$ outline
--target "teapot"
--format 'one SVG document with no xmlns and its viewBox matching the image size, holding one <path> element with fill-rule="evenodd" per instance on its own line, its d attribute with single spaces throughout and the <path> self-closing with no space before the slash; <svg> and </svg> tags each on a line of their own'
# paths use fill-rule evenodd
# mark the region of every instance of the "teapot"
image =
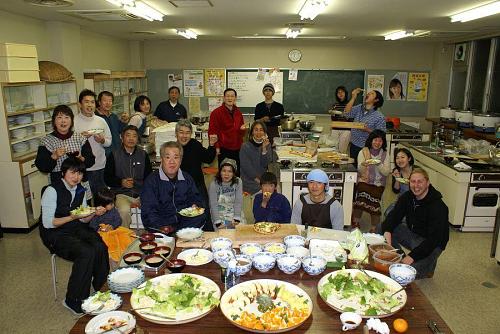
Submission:
<svg viewBox="0 0 500 334">
<path fill-rule="evenodd" d="M 497 166 L 500 166 L 500 142 L 497 142 L 497 144 L 489 149 L 489 153 L 490 163 Z"/>
</svg>

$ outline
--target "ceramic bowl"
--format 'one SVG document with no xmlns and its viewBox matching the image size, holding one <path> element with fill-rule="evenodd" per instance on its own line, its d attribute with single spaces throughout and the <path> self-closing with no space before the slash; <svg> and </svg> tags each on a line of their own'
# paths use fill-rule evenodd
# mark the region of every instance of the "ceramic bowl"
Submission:
<svg viewBox="0 0 500 334">
<path fill-rule="evenodd" d="M 398 263 L 390 265 L 389 269 L 390 277 L 400 284 L 400 285 L 405 286 L 409 284 L 415 280 L 417 272 L 415 268 L 409 265 L 400 263 Z"/>
<path fill-rule="evenodd" d="M 277 259 L 279 254 L 283 254 L 286 252 L 286 248 L 285 244 L 272 242 L 273 243 L 268 243 L 264 245 L 264 252 L 268 252 L 272 254 Z"/>
<path fill-rule="evenodd" d="M 286 252 L 287 254 L 292 255 L 302 260 L 304 258 L 310 255 L 310 253 L 308 249 L 302 246 L 295 246 L 293 247 L 289 247 Z"/>
<path fill-rule="evenodd" d="M 252 257 L 256 254 L 262 251 L 262 248 L 260 244 L 256 243 L 245 243 L 241 245 L 240 246 L 240 252 L 245 255 Z"/>
<path fill-rule="evenodd" d="M 294 256 L 289 254 L 283 256 L 277 260 L 278 268 L 282 271 L 287 274 L 292 274 L 299 270 L 301 266 L 301 260 Z"/>
<path fill-rule="evenodd" d="M 164 256 L 164 257 L 168 257 L 169 256 L 171 252 L 171 248 L 167 246 L 157 246 L 157 247 L 153 249 L 153 254 L 160 254 Z"/>
<path fill-rule="evenodd" d="M 319 256 L 309 256 L 304 258 L 303 257 L 302 263 L 303 269 L 310 275 L 318 275 L 323 272 L 326 268 L 327 262 L 323 257 Z"/>
<path fill-rule="evenodd" d="M 236 266 L 236 275 L 240 276 L 244 275 L 250 271 L 252 266 L 252 260 L 249 256 L 240 254 L 236 256 L 237 265 Z"/>
<path fill-rule="evenodd" d="M 276 261 L 274 254 L 267 252 L 262 252 L 255 254 L 255 255 L 252 260 L 253 262 L 253 266 L 258 270 L 261 272 L 267 272 L 273 268 L 274 268 Z"/>
<path fill-rule="evenodd" d="M 210 243 L 212 252 L 215 252 L 219 250 L 226 249 L 232 249 L 232 240 L 228 238 L 222 237 L 218 237 L 213 239 L 212 239 Z"/>
<path fill-rule="evenodd" d="M 307 240 L 303 237 L 299 235 L 289 235 L 284 238 L 284 244 L 288 247 L 304 246 L 306 241 Z"/>
<path fill-rule="evenodd" d="M 224 268 L 227 268 L 228 264 L 230 260 L 235 258 L 235 254 L 233 253 L 232 249 L 222 249 L 215 252 L 213 252 L 214 260 L 219 265 Z"/>
<path fill-rule="evenodd" d="M 184 260 L 180 259 L 177 259 L 173 260 L 169 260 L 171 261 L 166 263 L 166 268 L 172 273 L 178 273 L 182 271 L 185 267 L 186 266 L 186 262 Z"/>
<path fill-rule="evenodd" d="M 143 233 L 139 238 L 141 242 L 143 242 L 154 241 L 156 237 L 155 234 L 151 233 Z"/>
<path fill-rule="evenodd" d="M 157 243 L 150 241 L 146 242 L 144 242 L 140 243 L 139 247 L 141 251 L 145 254 L 152 254 L 154 249 L 158 246 Z"/>
<path fill-rule="evenodd" d="M 147 265 L 151 267 L 158 267 L 162 265 L 164 261 L 164 259 L 160 256 L 156 254 L 153 254 L 145 256 L 144 260 Z"/>
<path fill-rule="evenodd" d="M 135 252 L 131 253 L 128 253 L 123 256 L 123 261 L 129 265 L 132 265 L 140 263 L 142 261 L 143 255 L 139 253 Z"/>
</svg>

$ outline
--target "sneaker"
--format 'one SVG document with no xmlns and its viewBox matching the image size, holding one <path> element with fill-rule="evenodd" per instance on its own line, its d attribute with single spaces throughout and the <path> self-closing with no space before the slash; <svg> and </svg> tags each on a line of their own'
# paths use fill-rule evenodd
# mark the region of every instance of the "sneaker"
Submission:
<svg viewBox="0 0 500 334">
<path fill-rule="evenodd" d="M 83 313 L 81 306 L 81 302 L 77 301 L 73 301 L 66 299 L 64 301 L 63 299 L 62 305 L 72 312 L 72 314 L 76 316 L 80 316 L 84 314 Z"/>
</svg>

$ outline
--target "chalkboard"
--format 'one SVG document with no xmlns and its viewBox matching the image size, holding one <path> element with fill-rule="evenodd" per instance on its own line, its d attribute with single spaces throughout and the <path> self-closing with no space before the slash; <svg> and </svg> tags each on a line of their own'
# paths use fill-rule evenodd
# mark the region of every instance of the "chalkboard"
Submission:
<svg viewBox="0 0 500 334">
<path fill-rule="evenodd" d="M 227 87 L 231 87 L 237 91 L 237 104 L 239 108 L 246 107 L 255 108 L 256 104 L 263 101 L 263 96 L 262 89 L 265 84 L 272 82 L 269 73 L 264 74 L 263 80 L 257 80 L 257 71 L 248 72 L 250 71 L 227 71 Z M 273 100 L 283 104 L 283 96 L 282 92 L 283 82 L 283 72 L 279 72 L 276 76 L 275 93 L 273 97 Z"/>
<path fill-rule="evenodd" d="M 282 70 L 283 76 L 283 104 L 286 113 L 305 114 L 326 114 L 331 106 L 335 103 L 335 89 L 341 85 L 345 86 L 348 92 L 352 91 L 355 87 L 364 87 L 365 71 L 360 70 L 356 71 L 346 70 L 298 70 L 297 81 L 288 80 L 289 74 L 289 70 Z M 257 74 L 257 69 L 246 70 L 238 69 L 227 69 L 228 77 L 230 72 L 251 72 L 256 74 L 248 76 L 253 81 L 248 83 L 248 87 L 255 86 L 254 79 Z M 253 113 L 255 105 L 251 106 L 243 106 L 239 105 L 243 113 Z M 254 95 L 260 95 L 260 99 L 257 103 L 264 100 L 260 89 L 266 82 L 261 82 L 259 89 Z M 228 88 L 230 86 L 228 81 Z"/>
</svg>

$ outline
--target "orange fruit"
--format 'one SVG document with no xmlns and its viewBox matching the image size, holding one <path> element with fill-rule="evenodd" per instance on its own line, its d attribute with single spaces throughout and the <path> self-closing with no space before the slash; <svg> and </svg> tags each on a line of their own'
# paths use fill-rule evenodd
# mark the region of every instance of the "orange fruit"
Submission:
<svg viewBox="0 0 500 334">
<path fill-rule="evenodd" d="M 395 319 L 393 323 L 393 327 L 397 333 L 405 333 L 408 329 L 408 323 L 405 319 L 399 318 L 397 319 Z"/>
</svg>

